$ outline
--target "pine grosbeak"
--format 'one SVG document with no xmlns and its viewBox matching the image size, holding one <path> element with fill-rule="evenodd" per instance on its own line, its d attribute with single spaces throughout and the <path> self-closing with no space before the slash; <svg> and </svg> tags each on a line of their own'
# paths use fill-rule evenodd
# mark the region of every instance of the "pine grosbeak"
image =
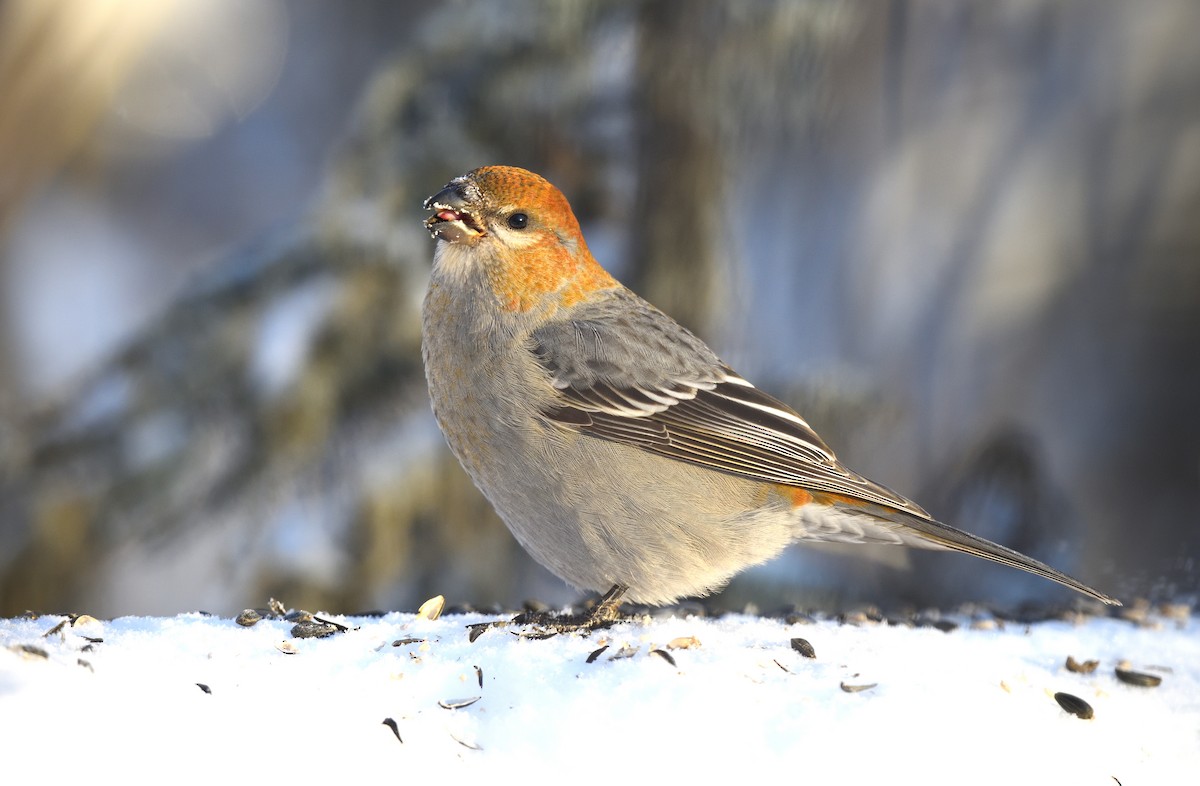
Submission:
<svg viewBox="0 0 1200 786">
<path fill-rule="evenodd" d="M 423 312 L 423 356 L 434 413 L 454 454 L 525 549 L 539 562 L 576 588 L 608 592 L 601 606 L 614 613 L 621 596 L 653 605 L 713 592 L 741 570 L 775 556 L 789 543 L 802 540 L 883 543 L 960 551 L 1037 574 L 1110 604 L 1116 600 L 1036 560 L 934 520 L 913 501 L 848 470 L 797 412 L 746 382 L 694 335 L 615 280 L 592 257 L 568 202 L 559 190 L 537 174 L 513 167 L 488 166 L 456 178 L 423 205 L 434 214 L 425 223 L 438 242 Z"/>
</svg>

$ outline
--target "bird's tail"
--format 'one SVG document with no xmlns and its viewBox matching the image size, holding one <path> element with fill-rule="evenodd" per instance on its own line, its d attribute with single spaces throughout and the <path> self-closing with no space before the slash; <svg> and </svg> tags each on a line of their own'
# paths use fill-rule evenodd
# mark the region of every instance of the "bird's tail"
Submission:
<svg viewBox="0 0 1200 786">
<path fill-rule="evenodd" d="M 1121 605 L 1120 601 L 1052 567 L 1012 549 L 934 520 L 882 506 L 829 494 L 832 499 L 822 500 L 845 513 L 860 515 L 864 513 L 880 520 L 880 524 L 898 537 L 905 545 L 926 548 L 940 548 L 957 551 L 1036 574 L 1110 605 Z"/>
</svg>

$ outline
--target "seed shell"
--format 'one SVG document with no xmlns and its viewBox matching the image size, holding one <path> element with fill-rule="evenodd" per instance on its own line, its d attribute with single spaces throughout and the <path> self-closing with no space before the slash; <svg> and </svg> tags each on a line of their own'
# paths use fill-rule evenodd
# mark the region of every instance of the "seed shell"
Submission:
<svg viewBox="0 0 1200 786">
<path fill-rule="evenodd" d="M 1094 716 L 1094 712 L 1092 707 L 1087 702 L 1080 698 L 1071 694 L 1063 692 L 1055 692 L 1054 698 L 1061 708 L 1065 711 L 1083 720 L 1091 720 Z"/>
<path fill-rule="evenodd" d="M 797 637 L 790 640 L 791 648 L 806 658 L 816 658 L 815 650 L 812 644 L 806 639 Z"/>
<path fill-rule="evenodd" d="M 1075 673 L 1089 674 L 1095 671 L 1099 664 L 1098 660 L 1093 659 L 1080 662 L 1075 660 L 1072 656 L 1068 656 L 1065 664 L 1068 671 Z"/>
<path fill-rule="evenodd" d="M 439 700 L 438 705 L 445 709 L 455 709 L 464 708 L 471 705 L 480 700 L 481 696 L 470 697 L 453 699 Z"/>
<path fill-rule="evenodd" d="M 1127 684 L 1142 687 L 1158 687 L 1162 682 L 1162 676 L 1116 667 L 1115 672 L 1118 679 Z"/>
<path fill-rule="evenodd" d="M 661 649 L 652 649 L 651 654 L 658 656 L 664 660 L 672 666 L 676 666 L 676 662 L 673 656 L 665 650 Z"/>
<path fill-rule="evenodd" d="M 848 684 L 841 681 L 840 686 L 841 690 L 848 693 L 855 693 L 869 690 L 877 686 L 877 683 L 861 684 Z"/>
</svg>

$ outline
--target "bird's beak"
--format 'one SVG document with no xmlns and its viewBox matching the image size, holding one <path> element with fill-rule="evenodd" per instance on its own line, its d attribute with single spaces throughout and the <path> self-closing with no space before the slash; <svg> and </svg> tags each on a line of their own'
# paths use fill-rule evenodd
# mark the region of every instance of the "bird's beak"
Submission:
<svg viewBox="0 0 1200 786">
<path fill-rule="evenodd" d="M 424 224 L 434 238 L 438 238 L 451 242 L 469 241 L 486 233 L 481 223 L 470 211 L 470 203 L 467 196 L 468 184 L 452 180 L 443 190 L 425 200 L 423 204 L 424 209 L 433 211 L 433 215 L 426 219 Z"/>
</svg>

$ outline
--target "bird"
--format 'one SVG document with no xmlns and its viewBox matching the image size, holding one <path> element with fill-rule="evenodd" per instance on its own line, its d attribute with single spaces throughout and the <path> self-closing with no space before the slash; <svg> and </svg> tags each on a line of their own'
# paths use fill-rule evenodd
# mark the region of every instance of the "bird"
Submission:
<svg viewBox="0 0 1200 786">
<path fill-rule="evenodd" d="M 913 501 L 847 468 L 800 414 L 739 375 L 698 337 L 616 280 L 591 254 L 564 193 L 540 175 L 514 166 L 481 166 L 453 179 L 423 203 L 426 228 L 436 241 L 432 270 L 422 309 L 422 354 L 433 412 L 450 449 L 523 548 L 538 562 L 576 589 L 604 594 L 584 627 L 612 621 L 622 600 L 655 606 L 710 594 L 748 567 L 767 561 L 794 542 L 817 541 L 899 545 L 961 552 L 1042 576 L 1108 605 L 1120 601 L 1022 553 L 939 522 Z"/>
</svg>

